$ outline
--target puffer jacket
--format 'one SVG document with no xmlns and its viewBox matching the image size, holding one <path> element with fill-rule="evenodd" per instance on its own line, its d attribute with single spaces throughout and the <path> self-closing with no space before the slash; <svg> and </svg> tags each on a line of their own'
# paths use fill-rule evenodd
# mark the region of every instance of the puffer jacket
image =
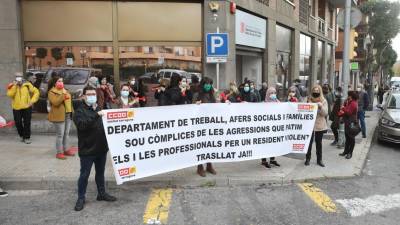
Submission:
<svg viewBox="0 0 400 225">
<path fill-rule="evenodd" d="M 31 105 L 37 102 L 39 98 L 39 90 L 33 86 L 30 82 L 26 82 L 21 85 L 16 85 L 12 83 L 8 85 L 7 94 L 7 96 L 11 98 L 12 102 L 12 108 L 15 110 L 20 110 L 29 108 L 30 106 Z"/>
</svg>

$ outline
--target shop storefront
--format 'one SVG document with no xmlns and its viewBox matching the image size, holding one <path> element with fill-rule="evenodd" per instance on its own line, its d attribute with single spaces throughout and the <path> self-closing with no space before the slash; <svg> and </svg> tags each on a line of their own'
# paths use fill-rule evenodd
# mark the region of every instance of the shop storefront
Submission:
<svg viewBox="0 0 400 225">
<path fill-rule="evenodd" d="M 235 17 L 235 33 L 236 55 L 236 82 L 239 84 L 243 82 L 246 78 L 256 83 L 257 84 L 261 84 L 263 75 L 263 55 L 266 48 L 266 19 L 250 14 L 237 9 Z"/>
</svg>

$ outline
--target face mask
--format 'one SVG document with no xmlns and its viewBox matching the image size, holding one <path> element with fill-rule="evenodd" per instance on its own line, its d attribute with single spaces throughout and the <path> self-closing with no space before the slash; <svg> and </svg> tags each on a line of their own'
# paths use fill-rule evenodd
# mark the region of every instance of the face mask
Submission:
<svg viewBox="0 0 400 225">
<path fill-rule="evenodd" d="M 254 90 L 254 86 L 253 85 L 249 87 L 251 88 L 249 89 Z"/>
<path fill-rule="evenodd" d="M 186 81 L 182 81 L 181 84 L 182 86 L 186 86 L 187 84 L 187 82 Z"/>
<path fill-rule="evenodd" d="M 92 106 L 92 105 L 96 104 L 97 100 L 97 97 L 94 95 L 89 95 L 91 96 L 87 96 L 86 99 L 87 104 Z"/>
<path fill-rule="evenodd" d="M 270 96 L 271 100 L 276 100 L 277 98 L 276 94 L 271 94 Z"/>
<path fill-rule="evenodd" d="M 291 92 L 289 94 L 290 97 L 294 97 L 295 95 L 295 93 Z"/>
<path fill-rule="evenodd" d="M 161 92 L 162 91 L 165 91 L 165 87 L 160 87 Z"/>
<path fill-rule="evenodd" d="M 131 85 L 135 85 L 135 80 L 132 80 L 130 83 Z"/>
<path fill-rule="evenodd" d="M 205 92 L 209 92 L 212 88 L 212 85 L 210 84 L 205 84 L 203 88 Z"/>
<path fill-rule="evenodd" d="M 22 82 L 22 77 L 16 77 L 16 81 L 18 82 Z"/>
<path fill-rule="evenodd" d="M 58 89 L 63 89 L 64 87 L 64 83 L 62 82 L 58 82 L 60 81 L 56 82 L 55 88 L 56 87 Z"/>
<path fill-rule="evenodd" d="M 361 88 L 357 88 L 357 91 L 360 92 L 361 90 Z"/>
<path fill-rule="evenodd" d="M 127 97 L 129 96 L 129 91 L 123 90 L 125 91 L 121 91 L 121 96 L 126 98 Z"/>
<path fill-rule="evenodd" d="M 320 93 L 312 93 L 312 97 L 316 98 L 320 97 Z"/>
<path fill-rule="evenodd" d="M 245 85 L 244 90 L 245 92 L 249 92 L 250 91 L 250 87 L 246 86 Z"/>
</svg>

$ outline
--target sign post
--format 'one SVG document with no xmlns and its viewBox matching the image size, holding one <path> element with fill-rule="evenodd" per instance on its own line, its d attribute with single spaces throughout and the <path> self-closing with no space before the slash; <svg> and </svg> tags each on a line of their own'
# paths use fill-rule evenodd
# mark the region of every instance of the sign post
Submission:
<svg viewBox="0 0 400 225">
<path fill-rule="evenodd" d="M 209 33 L 207 34 L 206 43 L 207 48 L 206 55 L 206 62 L 209 63 L 216 63 L 217 88 L 218 90 L 219 88 L 219 63 L 225 63 L 227 62 L 228 50 L 228 46 L 229 42 L 227 33 L 219 33 L 219 29 L 217 26 L 217 33 Z"/>
</svg>

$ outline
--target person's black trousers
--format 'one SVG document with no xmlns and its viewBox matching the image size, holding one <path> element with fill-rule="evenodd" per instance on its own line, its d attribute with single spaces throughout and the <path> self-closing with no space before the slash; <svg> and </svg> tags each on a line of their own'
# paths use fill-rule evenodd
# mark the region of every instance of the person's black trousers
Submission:
<svg viewBox="0 0 400 225">
<path fill-rule="evenodd" d="M 13 115 L 15 123 L 19 136 L 24 139 L 30 139 L 31 133 L 31 123 L 32 111 L 32 107 L 30 107 L 30 108 L 18 110 L 13 110 Z"/>
<path fill-rule="evenodd" d="M 334 135 L 334 141 L 338 142 L 339 134 L 338 128 L 339 130 L 339 128 L 335 126 L 334 125 L 332 122 L 331 127 L 332 132 Z"/>
<path fill-rule="evenodd" d="M 344 154 L 352 154 L 355 146 L 355 137 L 351 136 L 347 134 L 345 134 L 345 145 Z"/>
<path fill-rule="evenodd" d="M 81 199 L 85 199 L 86 189 L 87 189 L 88 179 L 90 175 L 91 170 L 93 163 L 95 166 L 95 180 L 97 187 L 99 196 L 105 193 L 105 175 L 104 177 L 105 168 L 107 153 L 105 153 L 100 155 L 94 156 L 80 156 L 80 163 L 81 167 L 80 172 L 80 176 L 78 180 L 78 198 Z"/>
<path fill-rule="evenodd" d="M 317 162 L 322 162 L 322 140 L 323 136 L 326 131 L 316 131 L 314 132 L 313 133 L 310 142 L 308 150 L 306 155 L 306 159 L 309 160 L 311 159 L 311 153 L 314 139 L 315 137 L 316 148 Z"/>
</svg>

